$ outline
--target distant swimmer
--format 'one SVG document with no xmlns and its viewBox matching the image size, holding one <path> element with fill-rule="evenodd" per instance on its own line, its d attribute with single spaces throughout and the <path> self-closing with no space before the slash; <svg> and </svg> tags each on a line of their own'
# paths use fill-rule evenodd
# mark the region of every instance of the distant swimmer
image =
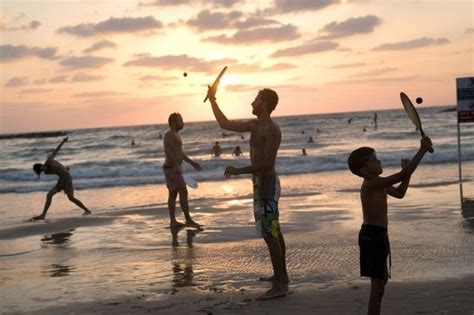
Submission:
<svg viewBox="0 0 474 315">
<path fill-rule="evenodd" d="M 186 226 L 197 227 L 201 226 L 192 219 L 189 213 L 188 196 L 187 188 L 182 173 L 182 169 L 181 165 L 183 161 L 187 162 L 196 170 L 201 170 L 199 163 L 195 162 L 185 155 L 182 149 L 182 141 L 178 133 L 184 127 L 184 123 L 182 117 L 179 113 L 174 113 L 169 116 L 168 122 L 171 129 L 165 133 L 164 139 L 165 161 L 163 169 L 169 194 L 168 199 L 168 206 L 170 217 L 170 227 L 172 228 L 185 225 L 182 223 L 177 221 L 175 216 L 176 200 L 179 193 L 179 202 L 186 219 Z"/>
<path fill-rule="evenodd" d="M 288 276 L 286 266 L 286 248 L 279 221 L 279 212 L 278 203 L 280 195 L 280 181 L 275 168 L 276 159 L 281 140 L 281 130 L 278 124 L 270 117 L 278 102 L 278 96 L 276 92 L 270 89 L 260 90 L 252 103 L 252 113 L 258 118 L 245 121 L 228 120 L 217 104 L 215 96 L 216 91 L 209 86 L 208 94 L 213 113 L 219 125 L 223 129 L 238 132 L 250 132 L 250 155 L 251 165 L 241 167 L 227 166 L 223 175 L 227 178 L 244 174 L 252 174 L 253 188 L 253 210 L 257 234 L 264 239 L 268 247 L 273 269 L 272 288 L 256 298 L 259 300 L 265 300 L 285 296 L 288 292 Z"/>
<path fill-rule="evenodd" d="M 215 157 L 220 157 L 222 153 L 222 150 L 220 146 L 218 141 L 217 140 L 212 148 L 212 156 Z"/>
<path fill-rule="evenodd" d="M 302 155 L 305 156 L 307 155 L 306 150 L 304 147 L 302 150 Z"/>
<path fill-rule="evenodd" d="M 367 130 L 365 126 L 363 129 L 363 132 L 366 132 Z"/>
<path fill-rule="evenodd" d="M 134 138 L 133 140 L 132 138 L 131 145 L 132 146 L 136 145 L 135 144 Z"/>
<path fill-rule="evenodd" d="M 314 143 L 314 140 L 311 135 L 307 141 L 307 143 Z"/>
<path fill-rule="evenodd" d="M 373 120 L 374 122 L 374 129 L 377 130 L 378 128 L 378 120 L 377 111 L 376 113 L 375 111 Z"/>
<path fill-rule="evenodd" d="M 240 146 L 236 146 L 236 147 L 232 153 L 232 155 L 238 157 L 236 156 L 241 156 L 243 154 L 241 150 Z"/>
<path fill-rule="evenodd" d="M 347 124 L 351 124 L 351 123 L 353 119 L 352 117 L 350 118 L 349 118 L 347 122 L 349 123 Z"/>
<path fill-rule="evenodd" d="M 317 133 L 319 134 L 321 132 L 319 128 L 317 128 Z"/>
<path fill-rule="evenodd" d="M 67 167 L 64 166 L 60 163 L 55 160 L 56 155 L 64 143 L 68 141 L 68 137 L 66 137 L 49 156 L 44 164 L 36 163 L 33 167 L 34 172 L 39 176 L 43 172 L 48 175 L 51 174 L 57 175 L 59 178 L 55 186 L 47 193 L 47 197 L 42 214 L 41 214 L 30 219 L 31 220 L 43 220 L 52 202 L 52 199 L 55 194 L 63 190 L 67 196 L 69 200 L 84 210 L 84 215 L 91 214 L 91 211 L 78 199 L 74 197 L 74 191 L 73 187 L 72 178 Z"/>
<path fill-rule="evenodd" d="M 163 139 L 163 136 L 161 132 L 159 132 L 159 134 L 158 139 L 161 140 Z"/>
<path fill-rule="evenodd" d="M 305 134 L 305 131 L 303 130 L 302 129 L 301 134 Z"/>
</svg>

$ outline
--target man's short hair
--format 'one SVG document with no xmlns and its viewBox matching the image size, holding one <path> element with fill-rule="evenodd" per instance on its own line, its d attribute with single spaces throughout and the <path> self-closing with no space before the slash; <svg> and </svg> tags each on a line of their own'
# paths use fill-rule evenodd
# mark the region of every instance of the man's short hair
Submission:
<svg viewBox="0 0 474 315">
<path fill-rule="evenodd" d="M 348 160 L 348 164 L 349 168 L 353 174 L 363 177 L 364 176 L 360 173 L 360 169 L 364 167 L 369 159 L 370 159 L 370 155 L 376 151 L 373 148 L 369 147 L 361 147 L 351 152 L 349 157 Z"/>
<path fill-rule="evenodd" d="M 274 90 L 266 88 L 264 89 L 259 91 L 259 93 L 261 96 L 262 100 L 266 101 L 267 109 L 270 113 L 276 108 L 277 103 L 278 105 L 279 98 L 277 94 Z"/>
<path fill-rule="evenodd" d="M 168 121 L 169 126 L 171 126 L 176 123 L 179 117 L 180 117 L 182 116 L 178 113 L 173 113 L 169 116 Z"/>
<path fill-rule="evenodd" d="M 33 169 L 35 173 L 39 176 L 40 176 L 41 172 L 42 163 L 41 165 L 41 163 L 37 163 L 33 165 Z"/>
</svg>

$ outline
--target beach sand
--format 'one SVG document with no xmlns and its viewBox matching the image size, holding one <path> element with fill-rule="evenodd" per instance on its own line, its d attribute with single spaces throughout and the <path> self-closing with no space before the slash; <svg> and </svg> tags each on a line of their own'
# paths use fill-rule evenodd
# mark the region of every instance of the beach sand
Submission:
<svg viewBox="0 0 474 315">
<path fill-rule="evenodd" d="M 261 291 L 254 288 L 243 288 L 237 289 L 224 285 L 207 288 L 185 288 L 169 292 L 167 297 L 159 299 L 154 299 L 144 294 L 136 296 L 126 296 L 110 300 L 103 300 L 87 303 L 78 303 L 31 312 L 35 314 L 136 314 L 150 313 L 169 314 L 362 314 L 366 313 L 367 295 L 370 288 L 368 282 L 358 280 L 328 288 L 315 284 L 292 285 L 291 292 L 287 297 L 266 301 L 255 301 L 254 297 Z M 474 276 L 457 279 L 453 278 L 435 281 L 413 282 L 402 282 L 392 281 L 387 287 L 382 306 L 382 314 L 472 314 L 474 310 Z"/>
<path fill-rule="evenodd" d="M 200 190 L 190 192 L 193 219 L 205 225 L 204 230 L 186 229 L 171 231 L 168 227 L 168 214 L 165 205 L 99 211 L 85 218 L 76 212 L 51 212 L 46 222 L 20 223 L 11 224 L 0 229 L 0 294 L 3 313 L 63 314 L 68 313 L 106 314 L 149 313 L 178 313 L 223 314 L 228 313 L 261 314 L 315 313 L 324 314 L 365 314 L 370 281 L 359 277 L 357 234 L 362 220 L 357 185 L 360 181 L 344 172 L 331 172 L 329 176 L 318 174 L 281 176 L 282 186 L 291 192 L 280 199 L 281 221 L 287 245 L 287 257 L 290 280 L 290 293 L 287 297 L 259 303 L 253 299 L 270 285 L 259 281 L 258 277 L 271 275 L 271 267 L 265 243 L 256 237 L 251 210 L 250 184 L 246 178 L 223 183 L 201 183 Z M 452 182 L 419 184 L 421 180 L 415 176 L 405 200 L 389 200 L 389 230 L 392 246 L 392 278 L 387 287 L 382 308 L 384 314 L 472 314 L 474 310 L 474 207 L 461 209 L 457 184 Z M 150 194 L 147 187 L 133 190 L 131 198 L 142 200 L 140 194 Z M 223 189 L 222 195 L 215 199 L 206 197 L 206 191 Z M 82 191 L 84 199 L 92 199 L 95 192 Z M 465 192 L 474 192 L 473 182 L 465 184 Z M 417 176 L 433 172 L 429 166 Z"/>
</svg>

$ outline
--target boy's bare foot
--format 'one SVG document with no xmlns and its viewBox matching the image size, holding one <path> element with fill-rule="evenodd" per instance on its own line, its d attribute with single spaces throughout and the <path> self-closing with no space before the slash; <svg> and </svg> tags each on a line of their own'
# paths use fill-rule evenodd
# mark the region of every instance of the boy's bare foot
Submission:
<svg viewBox="0 0 474 315">
<path fill-rule="evenodd" d="M 29 221 L 42 220 L 44 220 L 45 216 L 43 215 L 40 215 L 33 217 L 29 219 Z"/>
<path fill-rule="evenodd" d="M 170 223 L 170 228 L 178 228 L 183 227 L 187 224 L 184 224 L 184 223 L 177 221 Z"/>
<path fill-rule="evenodd" d="M 286 296 L 286 295 L 288 292 L 288 287 L 283 285 L 279 286 L 273 286 L 272 288 L 256 298 L 257 301 L 261 301 L 271 299 L 282 297 Z"/>
<path fill-rule="evenodd" d="M 199 228 L 203 226 L 199 224 L 194 221 L 190 220 L 188 221 L 186 221 L 186 226 L 190 227 Z"/>
<path fill-rule="evenodd" d="M 83 216 L 84 215 L 88 215 L 92 213 L 90 210 L 84 210 Z"/>
</svg>

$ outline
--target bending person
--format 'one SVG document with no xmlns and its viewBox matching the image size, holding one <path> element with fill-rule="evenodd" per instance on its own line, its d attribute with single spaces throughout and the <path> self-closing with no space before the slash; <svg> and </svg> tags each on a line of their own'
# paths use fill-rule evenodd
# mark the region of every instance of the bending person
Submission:
<svg viewBox="0 0 474 315">
<path fill-rule="evenodd" d="M 69 172 L 69 169 L 62 165 L 62 164 L 55 160 L 56 155 L 64 143 L 68 141 L 68 137 L 66 137 L 51 154 L 47 159 L 44 164 L 38 163 L 33 165 L 33 170 L 39 177 L 42 171 L 43 172 L 48 175 L 52 174 L 57 175 L 59 178 L 55 186 L 48 192 L 43 212 L 39 215 L 32 218 L 29 220 L 40 220 L 44 219 L 49 208 L 52 202 L 52 199 L 55 194 L 63 190 L 67 196 L 69 200 L 84 210 L 84 215 L 90 214 L 91 212 L 80 200 L 74 197 L 74 191 L 73 187 L 72 178 Z"/>
</svg>

